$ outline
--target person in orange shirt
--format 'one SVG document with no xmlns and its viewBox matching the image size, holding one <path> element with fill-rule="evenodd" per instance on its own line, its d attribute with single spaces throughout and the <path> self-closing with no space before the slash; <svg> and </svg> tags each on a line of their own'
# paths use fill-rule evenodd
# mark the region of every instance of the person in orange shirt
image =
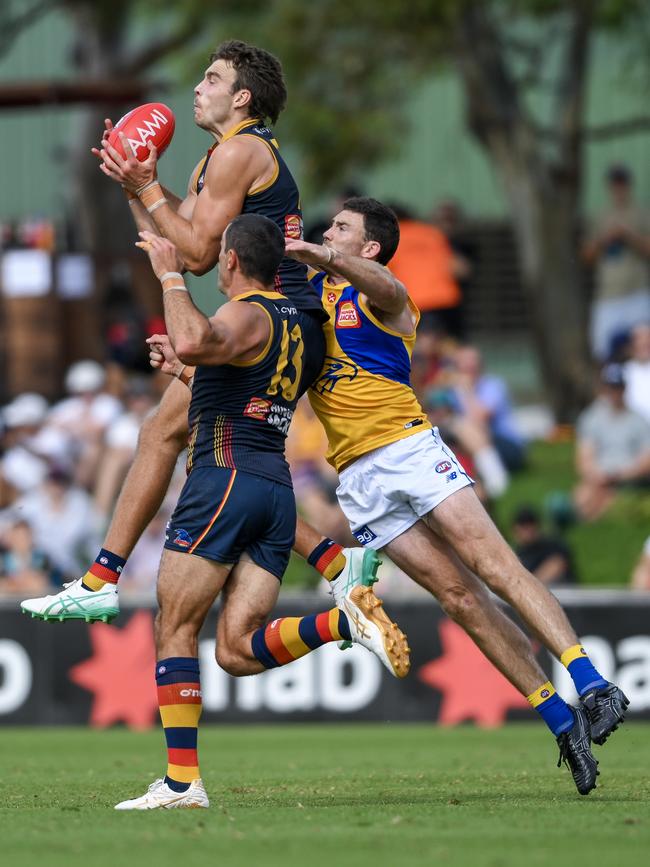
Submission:
<svg viewBox="0 0 650 867">
<path fill-rule="evenodd" d="M 396 253 L 389 265 L 391 272 L 405 285 L 409 286 L 409 295 L 419 309 L 422 315 L 421 323 L 458 336 L 461 330 L 459 311 L 462 300 L 462 293 L 458 281 L 467 274 L 468 263 L 455 253 L 444 233 L 437 227 L 414 218 L 405 208 L 393 205 L 392 209 L 397 213 L 400 227 L 400 242 Z"/>
</svg>

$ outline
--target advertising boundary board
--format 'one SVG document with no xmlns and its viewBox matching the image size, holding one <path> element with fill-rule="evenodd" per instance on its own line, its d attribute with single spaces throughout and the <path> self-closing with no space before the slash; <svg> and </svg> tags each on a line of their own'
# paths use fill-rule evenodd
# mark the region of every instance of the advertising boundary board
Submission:
<svg viewBox="0 0 650 867">
<path fill-rule="evenodd" d="M 214 659 L 214 639 L 218 608 L 210 613 L 200 639 L 204 723 L 367 721 L 434 722 L 449 725 L 466 722 L 495 727 L 508 720 L 536 720 L 525 699 L 490 665 L 460 628 L 448 619 L 433 600 L 387 600 L 386 608 L 407 633 L 412 651 L 412 673 L 403 680 L 394 679 L 374 656 L 360 647 L 342 651 L 332 643 L 289 665 L 253 677 L 233 678 L 220 669 Z M 158 723 L 154 678 L 153 609 L 150 600 L 126 603 L 115 624 L 43 623 L 21 614 L 13 599 L 0 601 L 0 725 L 89 725 L 100 727 L 121 724 L 140 730 Z M 627 592 L 566 590 L 556 593 L 601 674 L 618 682 L 631 700 L 629 718 L 650 719 L 650 595 Z M 316 594 L 295 596 L 284 594 L 274 616 L 307 614 L 328 608 L 329 599 Z M 534 645 L 542 666 L 563 696 L 573 702 L 577 699 L 566 671 L 538 644 Z"/>
</svg>

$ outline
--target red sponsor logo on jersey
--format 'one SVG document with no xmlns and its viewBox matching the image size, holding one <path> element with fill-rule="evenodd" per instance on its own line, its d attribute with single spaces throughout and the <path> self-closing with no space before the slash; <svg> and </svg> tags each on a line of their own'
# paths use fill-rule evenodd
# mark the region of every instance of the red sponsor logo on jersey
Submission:
<svg viewBox="0 0 650 867">
<path fill-rule="evenodd" d="M 261 420 L 265 420 L 269 413 L 272 401 L 255 397 L 248 402 L 243 414 L 247 416 Z"/>
<path fill-rule="evenodd" d="M 336 299 L 336 293 L 332 292 L 328 292 L 327 297 L 328 304 L 329 303 L 334 303 Z"/>
<path fill-rule="evenodd" d="M 285 217 L 285 232 L 284 230 L 285 237 L 296 239 L 301 239 L 303 235 L 303 225 L 301 217 L 299 215 L 291 214 L 286 216 Z"/>
<path fill-rule="evenodd" d="M 336 326 L 340 328 L 359 328 L 361 325 L 360 317 L 354 303 L 350 301 L 346 301 L 339 304 Z"/>
</svg>

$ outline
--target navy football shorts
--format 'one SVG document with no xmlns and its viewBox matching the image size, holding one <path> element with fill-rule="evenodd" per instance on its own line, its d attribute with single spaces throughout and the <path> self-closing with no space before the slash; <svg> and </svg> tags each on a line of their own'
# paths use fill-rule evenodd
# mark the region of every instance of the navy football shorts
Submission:
<svg viewBox="0 0 650 867">
<path fill-rule="evenodd" d="M 190 553 L 225 564 L 236 563 L 245 552 L 256 564 L 281 580 L 287 566 L 295 538 L 296 508 L 293 489 L 289 486 L 241 471 L 218 467 L 200 466 L 193 469 L 187 479 L 167 528 L 165 548 L 175 551 Z"/>
</svg>

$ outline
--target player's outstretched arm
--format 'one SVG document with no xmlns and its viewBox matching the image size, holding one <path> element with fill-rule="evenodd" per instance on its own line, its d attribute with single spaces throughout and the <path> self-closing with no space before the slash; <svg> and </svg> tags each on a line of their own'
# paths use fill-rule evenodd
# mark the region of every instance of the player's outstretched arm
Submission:
<svg viewBox="0 0 650 867">
<path fill-rule="evenodd" d="M 165 320 L 171 344 L 178 359 L 185 365 L 212 365 L 225 364 L 236 359 L 246 360 L 261 351 L 268 341 L 271 327 L 268 316 L 257 306 L 235 301 L 229 302 L 222 306 L 215 316 L 208 318 L 194 305 L 179 269 L 181 263 L 174 245 L 168 240 L 145 231 L 141 233 L 142 241 L 137 244 L 147 251 L 154 271 L 162 285 Z"/>
<path fill-rule="evenodd" d="M 286 238 L 286 253 L 288 257 L 293 258 L 320 270 L 342 277 L 368 298 L 369 303 L 376 308 L 394 316 L 399 314 L 406 308 L 408 296 L 405 286 L 383 265 L 369 258 L 343 254 L 326 245 L 310 244 L 301 240 Z"/>
</svg>

